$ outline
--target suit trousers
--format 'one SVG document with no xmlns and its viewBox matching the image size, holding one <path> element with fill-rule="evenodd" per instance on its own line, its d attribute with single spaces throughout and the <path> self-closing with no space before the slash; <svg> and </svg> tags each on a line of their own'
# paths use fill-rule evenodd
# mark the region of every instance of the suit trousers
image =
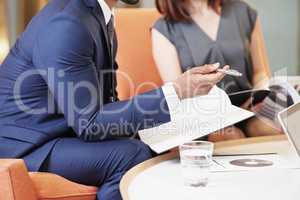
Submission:
<svg viewBox="0 0 300 200">
<path fill-rule="evenodd" d="M 55 145 L 53 149 L 41 167 L 40 171 L 54 173 L 62 176 L 72 181 L 87 185 L 98 186 L 99 190 L 97 194 L 97 199 L 102 200 L 122 200 L 119 189 L 119 184 L 122 177 L 127 171 L 136 165 L 150 158 L 151 158 L 151 152 L 148 146 L 139 140 L 131 139 L 125 139 L 105 141 L 90 143 L 88 143 L 76 138 L 61 138 Z"/>
</svg>

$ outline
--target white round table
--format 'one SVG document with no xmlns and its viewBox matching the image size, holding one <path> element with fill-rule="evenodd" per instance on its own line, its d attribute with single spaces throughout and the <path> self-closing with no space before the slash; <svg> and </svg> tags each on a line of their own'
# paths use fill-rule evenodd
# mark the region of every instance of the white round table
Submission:
<svg viewBox="0 0 300 200">
<path fill-rule="evenodd" d="M 125 175 L 121 183 L 121 192 L 124 200 L 158 200 L 162 199 L 183 200 L 255 200 L 296 200 L 300 199 L 300 169 L 272 169 L 247 171 L 211 172 L 209 184 L 206 188 L 197 188 L 187 187 L 183 185 L 181 169 L 177 153 L 171 153 L 148 161 L 134 168 Z M 268 137 L 220 143 L 216 145 L 216 150 L 215 154 L 258 153 L 282 153 L 291 147 L 285 137 L 281 136 L 277 137 Z"/>
</svg>

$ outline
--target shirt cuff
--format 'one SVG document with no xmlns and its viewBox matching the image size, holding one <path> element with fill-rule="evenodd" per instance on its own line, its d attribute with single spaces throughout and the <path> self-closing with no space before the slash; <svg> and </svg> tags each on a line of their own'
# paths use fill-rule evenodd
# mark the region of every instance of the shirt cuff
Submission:
<svg viewBox="0 0 300 200">
<path fill-rule="evenodd" d="M 162 86 L 162 90 L 164 94 L 169 110 L 169 112 L 171 120 L 172 122 L 175 118 L 176 114 L 179 110 L 178 109 L 180 104 L 180 100 L 175 90 L 173 83 L 169 82 L 171 83 L 166 83 L 166 84 Z"/>
</svg>

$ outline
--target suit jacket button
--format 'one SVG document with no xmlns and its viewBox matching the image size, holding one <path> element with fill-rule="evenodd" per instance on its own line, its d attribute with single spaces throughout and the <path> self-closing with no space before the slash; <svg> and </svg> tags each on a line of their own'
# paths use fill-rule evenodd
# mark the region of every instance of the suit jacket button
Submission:
<svg viewBox="0 0 300 200">
<path fill-rule="evenodd" d="M 96 133 L 98 130 L 98 128 L 96 124 L 95 123 L 92 125 L 92 129 L 91 129 L 93 133 Z"/>
</svg>

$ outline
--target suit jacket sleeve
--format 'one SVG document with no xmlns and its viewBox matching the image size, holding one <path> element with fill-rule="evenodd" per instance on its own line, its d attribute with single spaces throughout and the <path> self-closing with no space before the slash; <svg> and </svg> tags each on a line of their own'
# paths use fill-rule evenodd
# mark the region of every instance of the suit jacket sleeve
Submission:
<svg viewBox="0 0 300 200">
<path fill-rule="evenodd" d="M 79 20 L 71 16 L 64 14 L 60 14 L 51 20 L 38 35 L 34 49 L 34 56 L 33 61 L 35 66 L 46 82 L 51 93 L 59 109 L 63 114 L 69 126 L 73 128 L 77 135 L 81 138 L 87 141 L 96 141 L 131 135 L 139 130 L 170 121 L 168 106 L 161 88 L 135 97 L 130 100 L 101 105 L 101 89 L 98 74 L 93 60 L 95 43 L 87 29 Z"/>
</svg>

